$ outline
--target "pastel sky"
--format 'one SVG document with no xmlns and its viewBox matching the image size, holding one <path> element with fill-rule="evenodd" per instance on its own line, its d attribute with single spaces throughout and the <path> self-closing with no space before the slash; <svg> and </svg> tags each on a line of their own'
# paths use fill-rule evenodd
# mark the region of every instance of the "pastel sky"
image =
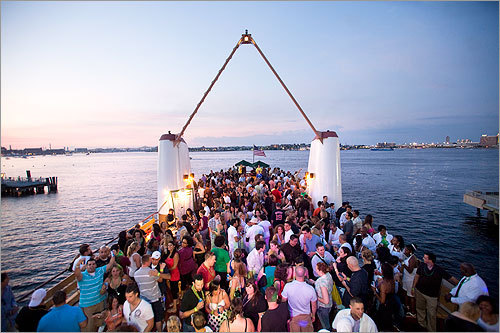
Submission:
<svg viewBox="0 0 500 333">
<path fill-rule="evenodd" d="M 443 142 L 448 134 L 452 140 L 468 138 L 478 142 L 481 134 L 497 135 L 499 127 L 499 2 L 58 2 L 1 2 L 1 145 L 14 148 L 37 147 L 121 147 L 156 146 L 160 135 L 169 131 L 178 133 L 246 28 L 250 33 L 318 130 L 335 130 L 343 144 L 374 144 L 378 142 Z M 252 45 L 241 45 L 183 136 L 190 147 L 310 142 L 315 135 Z"/>
</svg>

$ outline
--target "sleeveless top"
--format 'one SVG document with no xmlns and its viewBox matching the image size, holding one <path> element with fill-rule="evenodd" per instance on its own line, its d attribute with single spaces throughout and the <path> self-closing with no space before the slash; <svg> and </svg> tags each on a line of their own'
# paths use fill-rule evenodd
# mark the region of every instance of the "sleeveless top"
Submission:
<svg viewBox="0 0 500 333">
<path fill-rule="evenodd" d="M 120 320 L 123 316 L 123 311 L 120 311 L 119 309 L 118 313 L 114 314 L 111 313 L 111 311 L 105 320 L 106 326 L 107 331 L 114 331 L 117 327 L 117 326 L 116 322 Z"/>
<path fill-rule="evenodd" d="M 140 255 L 136 252 L 129 257 L 130 260 L 129 275 L 132 279 L 134 276 L 135 271 L 138 269 L 138 268 L 133 258 L 134 258 L 135 255 Z"/>
<path fill-rule="evenodd" d="M 170 272 L 171 276 L 170 282 L 171 281 L 173 282 L 181 280 L 180 279 L 180 273 L 178 267 L 178 266 L 174 269 L 172 271 L 171 267 L 173 267 L 174 263 L 174 259 L 172 258 L 167 258 L 165 261 Z"/>
<path fill-rule="evenodd" d="M 494 324 L 489 324 L 482 320 L 482 318 L 480 317 L 477 322 L 478 325 L 486 331 L 489 332 L 498 332 L 499 330 L 499 321 L 498 321 Z"/>
</svg>

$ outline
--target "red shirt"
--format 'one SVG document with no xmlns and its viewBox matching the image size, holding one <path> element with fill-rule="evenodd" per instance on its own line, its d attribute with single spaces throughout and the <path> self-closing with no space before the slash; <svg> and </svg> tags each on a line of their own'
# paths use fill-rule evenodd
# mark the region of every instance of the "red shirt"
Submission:
<svg viewBox="0 0 500 333">
<path fill-rule="evenodd" d="M 197 273 L 203 276 L 203 278 L 205 289 L 209 290 L 208 289 L 208 284 L 214 279 L 216 274 L 214 269 L 213 267 L 207 268 L 207 267 L 204 263 L 198 268 Z"/>
<path fill-rule="evenodd" d="M 313 216 L 317 216 L 321 211 L 321 208 L 319 207 L 315 209 L 313 213 Z"/>
</svg>

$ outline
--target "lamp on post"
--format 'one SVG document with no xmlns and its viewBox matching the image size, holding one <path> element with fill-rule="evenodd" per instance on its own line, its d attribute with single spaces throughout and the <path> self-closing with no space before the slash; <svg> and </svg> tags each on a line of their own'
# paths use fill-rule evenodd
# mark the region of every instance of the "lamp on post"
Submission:
<svg viewBox="0 0 500 333">
<path fill-rule="evenodd" d="M 242 44 L 252 44 L 252 39 L 251 34 L 248 34 L 248 30 L 246 28 L 245 33 L 246 34 L 242 34 Z"/>
</svg>

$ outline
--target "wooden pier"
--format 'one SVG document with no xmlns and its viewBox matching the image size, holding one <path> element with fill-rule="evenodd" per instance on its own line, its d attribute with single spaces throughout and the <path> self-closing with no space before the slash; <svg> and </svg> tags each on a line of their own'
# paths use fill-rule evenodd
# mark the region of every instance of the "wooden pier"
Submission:
<svg viewBox="0 0 500 333">
<path fill-rule="evenodd" d="M 464 194 L 463 202 L 477 208 L 478 215 L 480 215 L 481 210 L 484 209 L 488 211 L 488 220 L 493 221 L 495 225 L 499 225 L 499 192 L 487 192 L 475 191 L 471 191 Z"/>
<path fill-rule="evenodd" d="M 57 192 L 57 177 L 40 178 L 36 179 L 31 177 L 31 174 L 29 170 L 27 170 L 27 177 L 7 178 L 2 173 L 1 186 L 1 197 L 10 196 L 19 197 L 28 195 L 41 194 L 45 194 L 45 187 L 47 187 L 48 193 L 52 193 Z"/>
</svg>

